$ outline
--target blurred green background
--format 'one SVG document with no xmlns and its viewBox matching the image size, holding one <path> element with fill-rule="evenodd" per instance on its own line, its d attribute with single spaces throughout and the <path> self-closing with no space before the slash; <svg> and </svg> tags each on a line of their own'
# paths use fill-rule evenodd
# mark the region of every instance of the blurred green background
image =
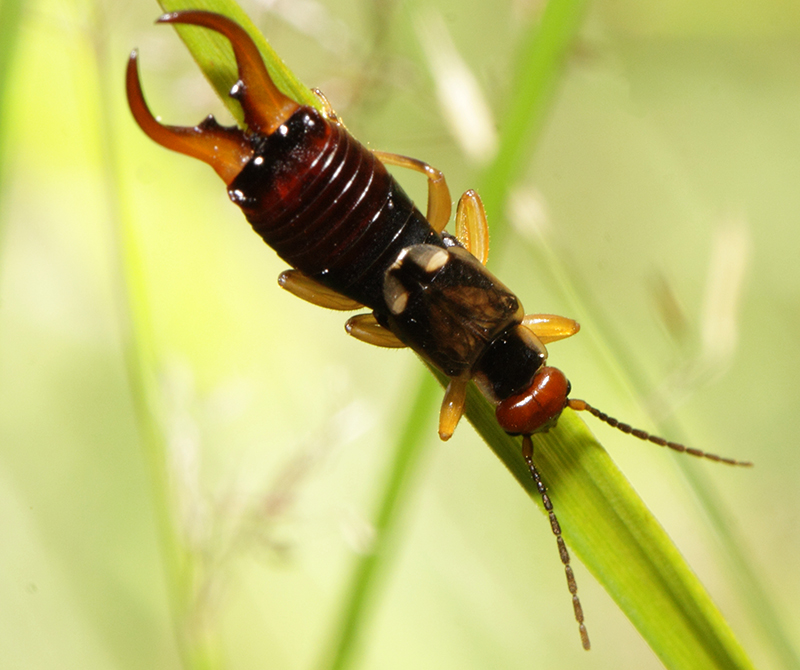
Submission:
<svg viewBox="0 0 800 670">
<path fill-rule="evenodd" d="M 274 280 L 285 265 L 253 235 L 209 167 L 163 150 L 144 137 L 127 113 L 122 87 L 125 56 L 136 45 L 149 104 L 169 123 L 194 124 L 210 111 L 228 119 L 171 29 L 153 26 L 156 2 L 2 1 L 0 15 L 0 599 L 0 666 L 8 668 L 313 668 L 335 627 L 355 556 L 369 549 L 374 505 L 383 483 L 389 450 L 423 369 L 411 354 L 370 348 L 343 335 L 343 315 L 314 308 L 280 291 Z M 753 2 L 600 0 L 591 4 L 542 134 L 503 211 L 489 211 L 495 232 L 490 265 L 533 311 L 563 313 L 583 323 L 580 336 L 550 347 L 551 360 L 569 375 L 576 395 L 634 424 L 663 430 L 706 450 L 756 462 L 751 471 L 680 459 L 588 421 L 700 576 L 758 668 L 800 668 L 792 640 L 800 639 L 798 384 L 800 366 L 800 7 L 787 0 Z M 404 514 L 404 528 L 355 665 L 365 668 L 661 667 L 638 634 L 579 563 L 575 571 L 594 647 L 589 657 L 580 649 L 551 529 L 467 424 L 442 445 L 430 420 L 429 443 Z M 530 2 L 273 1 L 241 3 L 297 75 L 308 85 L 321 87 L 357 137 L 375 148 L 418 157 L 445 171 L 454 196 L 478 183 L 515 82 L 515 45 L 542 5 Z M 135 409 L 142 397 L 129 381 L 130 330 L 145 334 L 153 375 L 147 400 L 167 449 L 165 463 L 154 459 Z M 459 141 L 436 87 L 466 73 L 487 104 L 488 126 L 473 98 L 460 101 L 460 118 L 475 121 L 468 142 Z M 186 582 L 175 586 L 163 564 L 176 544 Z M 421 179 L 400 175 L 418 201 L 425 197 Z M 135 293 L 132 311 L 126 296 L 124 266 Z"/>
</svg>

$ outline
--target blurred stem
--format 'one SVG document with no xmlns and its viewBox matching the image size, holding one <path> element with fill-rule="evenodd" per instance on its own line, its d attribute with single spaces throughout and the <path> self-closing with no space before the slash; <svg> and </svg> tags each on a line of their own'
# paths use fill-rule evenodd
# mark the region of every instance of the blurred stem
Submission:
<svg viewBox="0 0 800 670">
<path fill-rule="evenodd" d="M 3 0 L 0 4 L 0 202 L 1 204 L 5 180 L 5 173 L 7 136 L 6 121 L 8 117 L 6 110 L 6 98 L 9 80 L 16 51 L 21 20 L 22 0 Z M 4 238 L 2 231 L 3 218 L 0 218 L 0 250 Z"/>
<path fill-rule="evenodd" d="M 415 473 L 422 458 L 425 446 L 431 443 L 431 429 L 440 396 L 440 388 L 431 374 L 420 372 L 415 395 L 411 403 L 406 420 L 394 448 L 374 525 L 376 536 L 372 547 L 358 561 L 345 596 L 345 602 L 339 615 L 333 619 L 340 623 L 320 667 L 340 670 L 352 665 L 360 646 L 360 641 L 366 632 L 380 587 L 394 557 L 400 533 L 399 523 L 403 517 L 404 503 L 409 500 Z"/>
<path fill-rule="evenodd" d="M 131 209 L 123 195 L 123 173 L 117 147 L 122 131 L 116 127 L 113 100 L 118 98 L 124 74 L 124 61 L 107 56 L 104 4 L 96 3 L 90 34 L 94 53 L 99 105 L 97 130 L 102 162 L 111 241 L 117 260 L 115 277 L 117 314 L 127 379 L 140 439 L 150 474 L 154 505 L 165 563 L 176 635 L 184 667 L 205 670 L 221 667 L 217 646 L 202 626 L 193 626 L 197 621 L 194 593 L 195 573 L 199 568 L 190 550 L 182 540 L 181 530 L 173 514 L 168 443 L 158 416 L 163 405 L 157 378 L 157 356 L 150 323 L 150 311 Z"/>
<path fill-rule="evenodd" d="M 492 241 L 495 248 L 503 248 L 507 227 L 504 221 L 504 206 L 508 194 L 517 181 L 517 175 L 529 161 L 543 128 L 554 98 L 558 83 L 562 77 L 568 54 L 574 44 L 589 0 L 549 0 L 538 22 L 532 21 L 521 41 L 515 66 L 512 93 L 508 107 L 500 122 L 501 134 L 497 153 L 479 181 L 479 191 L 485 207 L 492 218 Z"/>
</svg>

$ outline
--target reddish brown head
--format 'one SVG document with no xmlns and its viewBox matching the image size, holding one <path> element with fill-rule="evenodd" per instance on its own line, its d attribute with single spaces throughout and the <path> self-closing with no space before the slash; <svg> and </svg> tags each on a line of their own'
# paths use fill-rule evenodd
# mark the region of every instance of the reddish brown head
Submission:
<svg viewBox="0 0 800 670">
<path fill-rule="evenodd" d="M 554 425 L 567 403 L 570 385 L 565 376 L 559 369 L 544 365 L 535 373 L 531 385 L 524 390 L 501 401 L 496 408 L 496 416 L 499 424 L 507 433 L 528 435 L 545 430 Z"/>
</svg>

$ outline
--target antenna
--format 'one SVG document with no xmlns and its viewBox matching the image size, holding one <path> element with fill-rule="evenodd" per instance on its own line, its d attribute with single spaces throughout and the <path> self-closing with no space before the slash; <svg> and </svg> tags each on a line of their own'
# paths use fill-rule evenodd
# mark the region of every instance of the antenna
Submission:
<svg viewBox="0 0 800 670">
<path fill-rule="evenodd" d="M 682 444 L 670 441 L 658 436 L 653 435 L 643 430 L 634 428 L 627 423 L 623 423 L 592 406 L 583 400 L 569 399 L 566 405 L 577 411 L 587 411 L 597 418 L 611 426 L 625 433 L 629 434 L 642 440 L 651 442 L 659 446 L 665 447 L 700 458 L 705 458 L 713 461 L 735 466 L 752 467 L 753 463 L 749 461 L 742 461 L 709 453 L 696 449 L 687 447 Z"/>
<path fill-rule="evenodd" d="M 577 592 L 577 584 L 570 563 L 570 556 L 561 534 L 561 527 L 553 510 L 553 506 L 546 489 L 533 462 L 533 443 L 530 435 L 524 435 L 522 443 L 522 454 L 528 466 L 542 500 L 543 506 L 548 513 L 552 531 L 556 538 L 560 558 L 565 567 L 568 588 L 571 594 L 576 621 L 579 625 L 579 631 L 583 648 L 588 651 L 591 646 L 584 620 L 583 610 Z"/>
</svg>

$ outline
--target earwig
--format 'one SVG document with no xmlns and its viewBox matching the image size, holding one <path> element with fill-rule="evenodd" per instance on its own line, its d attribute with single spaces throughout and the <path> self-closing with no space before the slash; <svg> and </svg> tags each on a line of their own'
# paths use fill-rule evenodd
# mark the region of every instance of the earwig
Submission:
<svg viewBox="0 0 800 670">
<path fill-rule="evenodd" d="M 239 206 L 256 232 L 293 268 L 279 275 L 280 286 L 310 303 L 335 310 L 370 309 L 346 321 L 346 331 L 361 341 L 383 347 L 409 347 L 449 377 L 439 417 L 439 436 L 449 440 L 464 412 L 467 384 L 473 380 L 496 408 L 497 423 L 509 434 L 522 436 L 522 454 L 549 518 L 565 570 L 583 647 L 591 648 L 569 556 L 548 492 L 535 465 L 532 435 L 553 428 L 565 408 L 588 412 L 612 426 L 641 439 L 692 455 L 742 467 L 752 464 L 688 448 L 621 423 L 583 401 L 569 397 L 571 387 L 561 370 L 547 365 L 547 344 L 576 335 L 579 323 L 563 316 L 525 313 L 518 298 L 484 267 L 488 258 L 488 223 L 480 197 L 471 189 L 463 194 L 456 208 L 455 235 L 444 232 L 453 208 L 444 174 L 416 159 L 366 149 L 349 133 L 323 97 L 321 110 L 296 103 L 275 86 L 253 41 L 242 27 L 222 15 L 201 11 L 182 11 L 161 16 L 159 23 L 200 25 L 224 35 L 233 47 L 239 78 L 229 94 L 241 104 L 247 129 L 220 126 L 211 115 L 196 127 L 163 126 L 147 108 L 139 82 L 136 51 L 132 52 L 127 67 L 126 88 L 130 108 L 139 126 L 155 142 L 208 163 L 226 183 L 230 199 Z M 424 217 L 386 169 L 386 165 L 411 169 L 427 176 L 429 202 Z"/>
</svg>

